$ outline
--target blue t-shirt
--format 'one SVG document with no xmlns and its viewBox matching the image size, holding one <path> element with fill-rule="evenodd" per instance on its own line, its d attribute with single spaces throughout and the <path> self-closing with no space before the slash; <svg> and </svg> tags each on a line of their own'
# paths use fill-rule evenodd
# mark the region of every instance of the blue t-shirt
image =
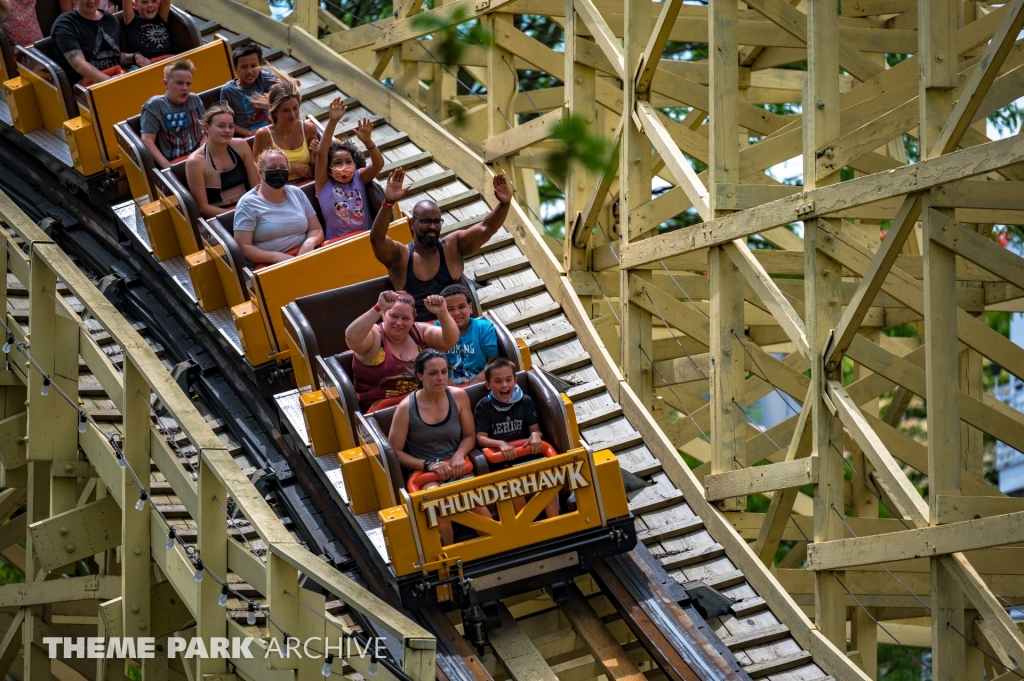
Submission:
<svg viewBox="0 0 1024 681">
<path fill-rule="evenodd" d="M 482 371 L 486 365 L 488 359 L 498 356 L 498 346 L 495 327 L 491 321 L 475 317 L 470 319 L 469 328 L 461 335 L 459 340 L 453 348 L 446 353 L 449 369 L 449 378 L 454 385 L 462 385 L 467 383 Z M 440 322 L 435 322 L 436 326 L 440 326 Z"/>
</svg>

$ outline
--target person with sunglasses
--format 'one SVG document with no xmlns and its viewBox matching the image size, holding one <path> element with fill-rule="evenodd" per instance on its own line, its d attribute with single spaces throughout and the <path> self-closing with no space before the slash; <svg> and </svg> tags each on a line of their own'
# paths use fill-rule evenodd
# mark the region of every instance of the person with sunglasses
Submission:
<svg viewBox="0 0 1024 681">
<path fill-rule="evenodd" d="M 415 301 L 417 321 L 431 321 L 435 317 L 424 307 L 424 300 L 431 295 L 438 295 L 448 286 L 458 283 L 464 272 L 464 258 L 478 251 L 504 223 L 509 210 L 513 190 L 502 173 L 493 177 L 493 191 L 498 203 L 480 222 L 470 227 L 442 236 L 443 220 L 440 209 L 434 201 L 425 198 L 414 206 L 410 218 L 413 240 L 406 246 L 390 238 L 387 233 L 392 214 L 392 205 L 404 197 L 408 189 L 404 184 L 405 174 L 403 168 L 397 168 L 388 177 L 385 189 L 385 199 L 371 228 L 370 241 L 375 256 L 387 269 L 393 288 L 411 293 Z"/>
</svg>

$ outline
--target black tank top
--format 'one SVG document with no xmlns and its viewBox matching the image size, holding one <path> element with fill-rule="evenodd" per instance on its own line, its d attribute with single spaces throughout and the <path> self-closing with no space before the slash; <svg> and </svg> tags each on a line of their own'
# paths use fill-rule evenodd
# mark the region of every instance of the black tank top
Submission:
<svg viewBox="0 0 1024 681">
<path fill-rule="evenodd" d="M 228 189 L 233 189 L 241 185 L 245 187 L 246 192 L 250 189 L 247 173 L 243 162 L 239 155 L 228 145 L 227 150 L 234 163 L 232 167 L 225 171 L 218 171 L 214 165 L 207 146 L 205 155 L 211 168 L 220 175 L 221 186 L 216 188 L 207 187 L 206 190 L 208 203 L 212 206 L 218 206 L 223 203 L 222 192 Z"/>
<path fill-rule="evenodd" d="M 436 317 L 424 307 L 424 299 L 430 295 L 439 294 L 446 287 L 457 282 L 451 276 L 446 263 L 443 244 L 438 245 L 440 262 L 438 271 L 430 281 L 419 280 L 414 274 L 413 261 L 414 243 L 408 245 L 409 254 L 405 286 L 405 291 L 414 297 L 416 310 L 416 321 L 423 322 L 433 321 Z"/>
</svg>

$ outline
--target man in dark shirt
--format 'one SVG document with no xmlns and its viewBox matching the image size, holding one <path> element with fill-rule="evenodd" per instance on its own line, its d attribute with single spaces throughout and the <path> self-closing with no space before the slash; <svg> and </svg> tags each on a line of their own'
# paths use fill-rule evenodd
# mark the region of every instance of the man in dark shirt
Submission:
<svg viewBox="0 0 1024 681">
<path fill-rule="evenodd" d="M 392 205 L 404 197 L 408 188 L 403 186 L 405 175 L 403 168 L 397 168 L 388 178 L 385 190 L 385 200 L 371 228 L 370 239 L 372 250 L 378 261 L 386 267 L 394 289 L 407 291 L 416 301 L 416 321 L 431 321 L 435 318 L 425 308 L 423 302 L 427 296 L 441 293 L 444 288 L 459 281 L 464 272 L 464 258 L 478 251 L 496 232 L 503 224 L 510 208 L 513 190 L 502 173 L 493 177 L 493 191 L 498 204 L 475 225 L 441 236 L 444 222 L 440 208 L 430 199 L 421 200 L 411 210 L 410 225 L 413 237 L 408 247 L 388 237 L 388 228 L 392 220 Z"/>
<path fill-rule="evenodd" d="M 108 80 L 113 75 L 103 72 L 118 67 L 126 68 L 139 62 L 139 55 L 132 53 L 122 53 L 120 49 L 120 24 L 114 16 L 100 9 L 100 0 L 79 0 L 75 10 L 62 14 L 53 24 L 51 31 L 56 53 L 56 62 L 65 72 L 72 85 L 84 78 L 94 83 Z"/>
<path fill-rule="evenodd" d="M 527 456 L 523 461 L 529 460 L 541 453 L 542 437 L 535 402 L 518 387 L 515 372 L 515 366 L 508 358 L 496 357 L 488 362 L 484 370 L 486 387 L 491 391 L 479 401 L 474 410 L 474 417 L 478 448 L 501 450 L 507 461 L 514 461 L 516 456 L 512 442 L 519 440 L 526 440 L 532 456 Z M 545 507 L 546 517 L 553 518 L 559 514 L 559 501 L 556 493 Z M 513 508 L 518 513 L 524 507 L 529 497 L 513 498 Z"/>
</svg>

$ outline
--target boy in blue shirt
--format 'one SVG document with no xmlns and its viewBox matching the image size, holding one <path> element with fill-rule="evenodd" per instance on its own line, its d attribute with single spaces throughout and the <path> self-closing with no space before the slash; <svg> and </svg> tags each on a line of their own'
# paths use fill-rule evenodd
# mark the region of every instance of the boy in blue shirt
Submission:
<svg viewBox="0 0 1024 681">
<path fill-rule="evenodd" d="M 453 284 L 442 290 L 440 295 L 446 299 L 448 311 L 458 326 L 461 336 L 455 346 L 446 353 L 449 366 L 449 377 L 452 384 L 459 386 L 482 382 L 484 378 L 484 369 L 488 360 L 498 356 L 498 347 L 496 331 L 493 323 L 488 320 L 471 316 L 473 311 L 470 292 L 462 284 Z"/>
</svg>

